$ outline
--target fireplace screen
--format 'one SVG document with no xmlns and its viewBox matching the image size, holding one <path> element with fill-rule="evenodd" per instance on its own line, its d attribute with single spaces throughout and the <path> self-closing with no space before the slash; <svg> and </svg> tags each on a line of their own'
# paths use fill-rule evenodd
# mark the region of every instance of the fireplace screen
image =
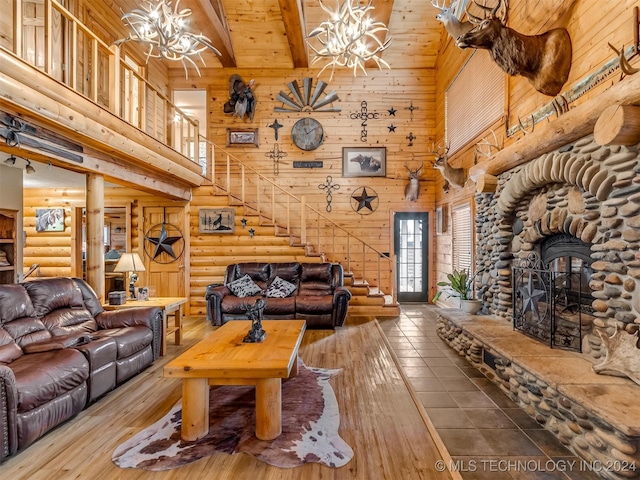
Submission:
<svg viewBox="0 0 640 480">
<path fill-rule="evenodd" d="M 577 257 L 563 256 L 555 258 L 546 265 L 535 252 L 531 252 L 527 257 L 518 261 L 513 268 L 513 291 L 512 295 L 514 328 L 534 338 L 549 344 L 552 348 L 556 347 L 570 350 L 581 351 L 581 343 L 584 322 L 590 322 L 592 310 L 591 303 L 592 299 L 588 285 L 590 268 L 583 260 Z"/>
</svg>

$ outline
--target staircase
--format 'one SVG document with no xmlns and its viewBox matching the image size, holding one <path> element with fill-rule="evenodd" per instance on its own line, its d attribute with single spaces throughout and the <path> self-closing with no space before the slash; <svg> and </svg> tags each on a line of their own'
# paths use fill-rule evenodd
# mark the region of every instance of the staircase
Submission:
<svg viewBox="0 0 640 480">
<path fill-rule="evenodd" d="M 353 315 L 369 315 L 381 317 L 395 317 L 401 313 L 395 297 L 395 256 L 390 258 L 351 234 L 321 213 L 306 204 L 305 197 L 297 198 L 268 179 L 223 151 L 216 157 L 213 147 L 211 157 L 213 187 L 211 193 L 214 205 L 233 207 L 236 211 L 236 231 L 254 229 L 248 258 L 237 258 L 247 250 L 237 243 L 228 247 L 239 254 L 225 258 L 226 265 L 240 261 L 273 261 L 331 262 L 343 264 L 345 285 L 352 294 L 348 312 Z M 386 284 L 387 292 L 382 291 L 381 284 Z M 221 281 L 224 274 L 223 270 L 219 272 Z M 244 217 L 245 225 L 240 224 Z"/>
</svg>

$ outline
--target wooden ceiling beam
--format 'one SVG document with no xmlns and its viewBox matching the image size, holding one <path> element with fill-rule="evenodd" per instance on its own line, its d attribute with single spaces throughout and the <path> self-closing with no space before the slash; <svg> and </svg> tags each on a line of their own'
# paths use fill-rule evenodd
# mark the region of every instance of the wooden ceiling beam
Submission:
<svg viewBox="0 0 640 480">
<path fill-rule="evenodd" d="M 394 0 L 374 0 L 372 4 L 374 8 L 373 15 L 373 20 L 377 22 L 383 22 L 388 28 L 392 13 L 394 4 Z M 372 60 L 365 63 L 365 68 L 377 68 L 377 64 Z M 386 41 L 386 34 L 383 38 L 383 33 L 381 31 L 376 35 L 381 42 Z M 388 35 L 392 35 L 390 31 Z"/>
<path fill-rule="evenodd" d="M 306 41 L 307 34 L 306 29 L 306 22 L 302 0 L 279 0 L 279 4 L 293 63 L 293 68 L 308 68 L 309 65 L 308 54 L 309 47 Z"/>
<path fill-rule="evenodd" d="M 236 68 L 237 64 L 228 26 L 225 19 L 224 9 L 222 3 L 218 0 L 197 0 L 198 4 L 207 18 L 208 22 L 211 27 L 211 31 L 203 32 L 211 41 L 212 45 L 219 50 L 222 55 L 218 58 L 224 68 Z"/>
</svg>

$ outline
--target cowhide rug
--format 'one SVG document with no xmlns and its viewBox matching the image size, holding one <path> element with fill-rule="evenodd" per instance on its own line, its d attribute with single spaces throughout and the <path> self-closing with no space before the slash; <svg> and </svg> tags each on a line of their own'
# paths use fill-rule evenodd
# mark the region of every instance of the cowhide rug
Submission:
<svg viewBox="0 0 640 480">
<path fill-rule="evenodd" d="M 328 380 L 340 371 L 305 366 L 299 358 L 299 375 L 282 383 L 282 435 L 271 441 L 258 440 L 255 436 L 255 389 L 251 386 L 227 386 L 211 387 L 210 400 L 210 429 L 208 435 L 194 442 L 180 440 L 181 418 L 181 402 L 177 403 L 164 417 L 119 446 L 113 454 L 112 459 L 115 464 L 123 468 L 138 468 L 156 471 L 172 469 L 188 464 L 207 456 L 222 452 L 230 454 L 244 452 L 272 465 L 285 468 L 294 467 L 310 462 L 317 462 L 332 467 L 341 467 L 350 461 L 354 451 L 339 437 L 338 430 L 340 422 L 337 400 Z"/>
</svg>

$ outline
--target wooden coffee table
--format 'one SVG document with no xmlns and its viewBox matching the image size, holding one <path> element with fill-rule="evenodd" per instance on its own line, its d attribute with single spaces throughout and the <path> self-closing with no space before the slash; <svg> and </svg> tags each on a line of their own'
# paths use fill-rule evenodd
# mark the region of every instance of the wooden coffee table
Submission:
<svg viewBox="0 0 640 480">
<path fill-rule="evenodd" d="M 283 379 L 297 374 L 297 363 L 298 351 L 306 326 L 305 320 L 263 320 L 263 328 L 268 334 L 262 343 L 244 343 L 243 339 L 251 328 L 251 321 L 232 320 L 209 334 L 200 342 L 167 364 L 162 371 L 165 377 L 182 378 L 182 426 L 181 435 L 184 440 L 193 441 L 205 436 L 209 429 L 209 385 L 256 385 L 256 438 L 269 441 L 282 433 L 281 383 Z"/>
</svg>

